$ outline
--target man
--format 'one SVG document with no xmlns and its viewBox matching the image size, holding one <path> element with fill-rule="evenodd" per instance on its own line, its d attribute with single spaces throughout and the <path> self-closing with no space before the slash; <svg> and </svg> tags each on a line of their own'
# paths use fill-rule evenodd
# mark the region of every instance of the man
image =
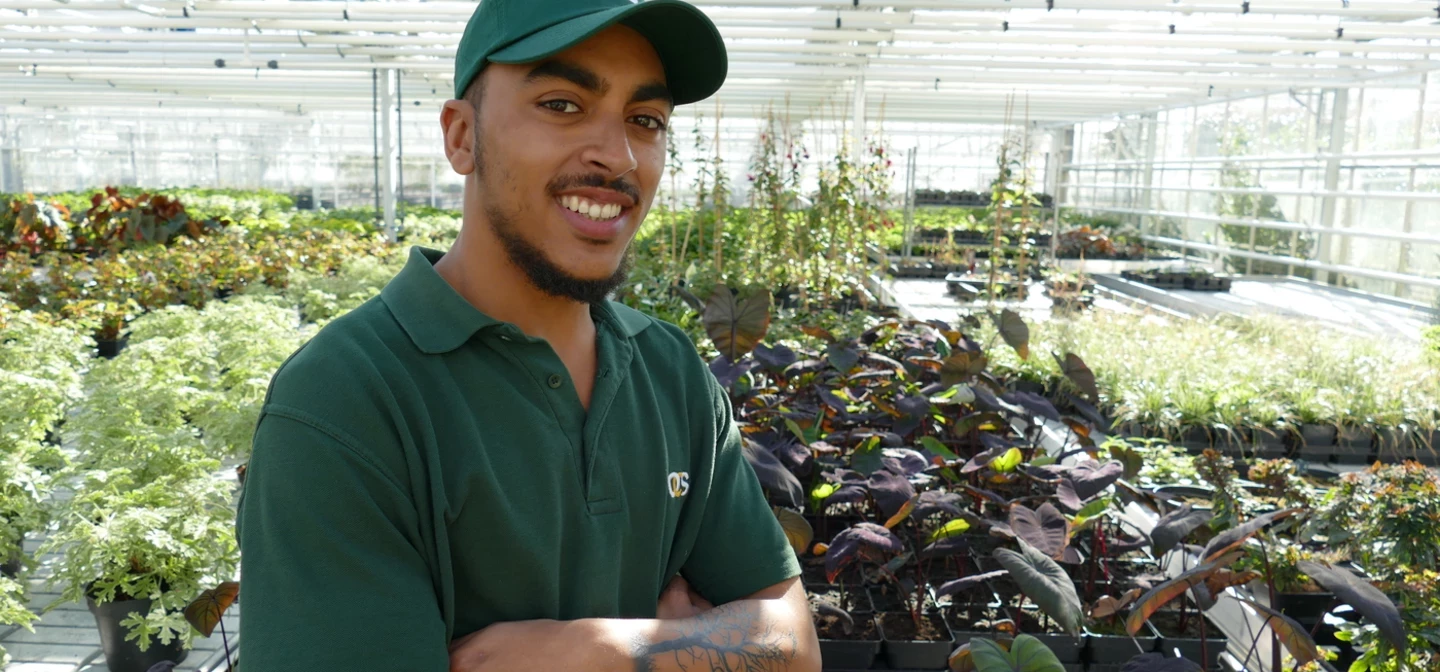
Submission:
<svg viewBox="0 0 1440 672">
<path fill-rule="evenodd" d="M 456 97 L 441 112 L 447 158 L 466 179 L 463 230 L 448 253 L 412 248 L 408 264 L 378 297 L 328 326 L 277 371 L 259 422 L 237 522 L 243 555 L 242 655 L 246 672 L 376 670 L 492 672 L 543 670 L 818 670 L 818 648 L 796 561 L 745 462 L 727 399 L 681 330 L 604 299 L 625 277 L 626 250 L 652 202 L 661 176 L 672 106 L 703 100 L 720 88 L 726 68 L 723 41 L 704 14 L 678 0 L 483 0 L 457 50 Z"/>
</svg>

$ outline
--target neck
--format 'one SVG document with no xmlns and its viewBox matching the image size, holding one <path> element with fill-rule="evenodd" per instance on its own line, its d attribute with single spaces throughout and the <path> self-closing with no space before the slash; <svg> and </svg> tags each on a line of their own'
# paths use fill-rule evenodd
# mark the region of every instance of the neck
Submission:
<svg viewBox="0 0 1440 672">
<path fill-rule="evenodd" d="M 528 336 L 546 339 L 557 352 L 566 351 L 585 343 L 593 344 L 595 326 L 591 318 L 589 305 L 571 299 L 553 296 L 537 289 L 522 270 L 511 262 L 502 245 L 477 212 L 474 217 L 467 207 L 459 238 L 434 268 L 457 293 L 486 315 L 515 325 Z"/>
</svg>

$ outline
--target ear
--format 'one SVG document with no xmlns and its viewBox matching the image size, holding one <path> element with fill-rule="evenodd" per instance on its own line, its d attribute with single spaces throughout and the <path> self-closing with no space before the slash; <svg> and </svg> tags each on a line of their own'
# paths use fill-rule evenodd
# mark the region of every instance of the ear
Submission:
<svg viewBox="0 0 1440 672">
<path fill-rule="evenodd" d="M 474 148 L 476 112 L 468 101 L 461 99 L 451 99 L 444 104 L 440 118 L 444 140 L 444 149 L 447 159 L 455 172 L 461 175 L 468 175 L 474 172 L 476 166 Z"/>
</svg>

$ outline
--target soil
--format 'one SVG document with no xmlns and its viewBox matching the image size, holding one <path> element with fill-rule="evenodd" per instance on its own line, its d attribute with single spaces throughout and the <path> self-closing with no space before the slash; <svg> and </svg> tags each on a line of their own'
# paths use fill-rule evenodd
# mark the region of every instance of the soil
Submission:
<svg viewBox="0 0 1440 672">
<path fill-rule="evenodd" d="M 1106 636 L 1131 637 L 1126 630 L 1126 625 L 1122 614 L 1112 619 L 1098 620 L 1093 620 L 1085 625 L 1086 629 L 1091 633 L 1098 635 Z M 1142 636 L 1144 632 L 1142 629 Z"/>
<path fill-rule="evenodd" d="M 952 619 L 952 625 L 956 630 L 986 632 L 991 631 L 995 622 L 1015 619 L 1018 613 L 1020 619 L 1018 624 L 1019 632 L 1029 634 L 1063 634 L 1062 630 L 1032 607 L 1022 610 L 1018 610 L 1012 607 L 997 609 L 992 606 L 982 607 L 974 605 L 967 615 L 972 617 L 964 620 Z"/>
<path fill-rule="evenodd" d="M 840 617 L 832 615 L 823 615 L 816 618 L 816 625 L 818 638 L 826 640 L 877 641 L 881 638 L 871 613 L 866 612 L 851 614 L 855 621 L 853 631 L 847 634 L 845 630 L 845 622 Z"/>
<path fill-rule="evenodd" d="M 870 611 L 870 605 L 862 588 L 845 590 L 843 586 L 813 586 L 806 586 L 811 598 L 818 602 L 822 602 L 847 611 L 861 610 Z"/>
<path fill-rule="evenodd" d="M 937 615 L 932 614 L 922 617 L 917 630 L 915 621 L 908 612 L 884 612 L 879 615 L 885 634 L 885 638 L 890 641 L 945 641 L 952 639 L 942 619 Z"/>
<path fill-rule="evenodd" d="M 994 617 L 995 613 L 993 604 L 988 603 L 984 604 L 970 603 L 966 604 L 956 604 L 950 607 L 947 611 L 951 628 L 957 631 L 973 631 L 978 629 L 976 624 Z"/>
<path fill-rule="evenodd" d="M 1172 609 L 1164 609 L 1152 615 L 1149 620 L 1162 636 L 1201 639 L 1201 622 L 1203 617 L 1199 611 L 1192 609 L 1188 610 L 1186 629 L 1182 632 L 1179 627 L 1181 611 Z M 1211 638 L 1217 637 L 1221 633 L 1215 632 L 1206 632 Z"/>
<path fill-rule="evenodd" d="M 916 597 L 914 593 L 902 596 L 898 594 L 893 584 L 883 584 L 872 588 L 870 597 L 876 611 L 883 612 L 891 611 L 900 612 L 909 612 L 908 602 Z M 930 608 L 934 604 L 930 597 L 928 590 L 924 596 L 925 606 Z"/>
</svg>

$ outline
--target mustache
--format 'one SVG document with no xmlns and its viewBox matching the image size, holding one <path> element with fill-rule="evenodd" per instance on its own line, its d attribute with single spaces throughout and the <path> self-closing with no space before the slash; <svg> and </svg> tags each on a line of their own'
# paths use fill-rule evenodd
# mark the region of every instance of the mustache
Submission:
<svg viewBox="0 0 1440 672">
<path fill-rule="evenodd" d="M 607 181 L 604 176 L 597 174 L 590 174 L 586 175 L 568 175 L 555 178 L 547 185 L 547 189 L 552 193 L 581 187 L 609 189 L 625 195 L 637 203 L 641 200 L 640 192 L 636 186 L 622 178 L 618 178 Z"/>
</svg>

